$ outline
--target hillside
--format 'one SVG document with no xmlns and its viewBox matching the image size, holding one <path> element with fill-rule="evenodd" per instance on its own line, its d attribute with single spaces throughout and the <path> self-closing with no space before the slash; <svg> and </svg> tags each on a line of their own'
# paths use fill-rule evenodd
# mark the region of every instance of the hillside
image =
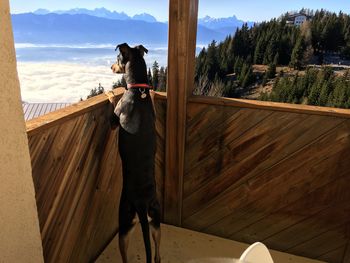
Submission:
<svg viewBox="0 0 350 263">
<path fill-rule="evenodd" d="M 239 97 L 247 97 L 273 101 L 350 108 L 350 85 L 349 79 L 350 73 L 346 65 L 350 65 L 350 16 L 342 13 L 337 14 L 321 10 L 315 11 L 309 10 L 309 19 L 300 26 L 288 23 L 288 13 L 283 15 L 278 19 L 273 19 L 268 22 L 263 22 L 250 27 L 245 23 L 233 36 L 227 37 L 224 41 L 218 42 L 214 41 L 200 52 L 197 58 L 195 80 L 197 85 L 196 94 L 216 96 Z M 257 64 L 264 64 L 266 69 L 260 73 L 255 69 Z M 278 66 L 286 68 L 280 73 L 276 70 Z M 340 75 L 337 69 L 342 67 L 344 71 Z"/>
</svg>

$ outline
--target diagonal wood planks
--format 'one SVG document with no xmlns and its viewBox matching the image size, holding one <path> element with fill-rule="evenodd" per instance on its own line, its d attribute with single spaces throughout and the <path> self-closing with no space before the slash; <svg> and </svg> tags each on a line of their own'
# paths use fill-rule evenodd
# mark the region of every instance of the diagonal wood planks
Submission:
<svg viewBox="0 0 350 263">
<path fill-rule="evenodd" d="M 347 262 L 349 255 L 349 211 L 350 195 L 348 190 L 350 179 L 350 121 L 343 112 L 338 117 L 336 113 L 317 114 L 313 111 L 294 110 L 257 107 L 243 107 L 222 103 L 202 104 L 197 101 L 188 103 L 184 173 L 183 181 L 182 224 L 185 227 L 249 243 L 262 241 L 272 248 L 332 262 Z M 67 116 L 69 109 L 65 108 L 63 116 L 58 110 L 59 119 L 49 115 L 47 126 L 40 124 L 40 118 L 29 126 L 28 134 L 45 257 L 48 262 L 74 262 L 78 259 L 91 260 L 95 258 L 117 230 L 118 204 L 121 182 L 116 131 L 109 131 L 108 106 L 101 98 L 96 98 L 96 103 L 87 102 L 88 109 L 76 105 L 72 116 Z M 164 94 L 156 94 L 155 107 L 157 114 L 156 127 L 157 137 L 156 169 L 157 191 L 164 209 L 165 171 L 164 167 L 166 110 L 168 106 Z"/>
<path fill-rule="evenodd" d="M 313 114 L 313 112 L 278 110 L 267 107 L 253 108 L 242 108 L 221 103 L 200 103 L 198 99 L 193 99 L 188 106 L 185 173 L 184 179 L 183 222 L 184 227 L 236 240 L 247 242 L 264 241 L 273 248 L 319 259 L 333 257 L 334 262 L 339 259 L 340 249 L 345 250 L 345 244 L 349 239 L 346 229 L 349 197 L 345 190 L 350 187 L 350 120 L 342 115 Z M 336 231 L 343 233 L 331 245 L 327 246 L 326 238 L 335 235 Z M 332 214 L 338 215 L 338 222 L 330 219 Z M 314 224 L 319 221 L 316 228 L 310 228 L 309 224 Z M 298 232 L 308 232 L 304 239 Z M 307 250 L 312 248 L 314 252 L 307 255 Z M 325 246 L 319 246 L 320 241 L 326 242 Z"/>
<path fill-rule="evenodd" d="M 122 183 L 121 172 L 121 163 L 118 152 L 118 130 L 111 130 L 109 119 L 113 111 L 104 94 L 102 95 L 39 118 L 27 123 L 29 145 L 32 162 L 33 178 L 35 187 L 40 226 L 44 251 L 45 262 L 90 262 L 95 259 L 114 236 L 118 229 L 118 209 Z M 162 204 L 164 189 L 164 160 L 166 101 L 164 96 L 158 95 L 155 104 L 157 113 L 156 126 L 157 138 L 156 169 L 157 191 Z M 73 116 L 69 116 L 72 111 Z"/>
</svg>

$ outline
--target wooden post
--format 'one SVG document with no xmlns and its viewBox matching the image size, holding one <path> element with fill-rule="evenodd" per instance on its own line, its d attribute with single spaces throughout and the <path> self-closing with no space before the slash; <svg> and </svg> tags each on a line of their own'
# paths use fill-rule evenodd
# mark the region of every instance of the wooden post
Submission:
<svg viewBox="0 0 350 263">
<path fill-rule="evenodd" d="M 194 83 L 195 54 L 198 10 L 198 0 L 170 0 L 169 13 L 168 63 L 167 110 L 166 137 L 166 170 L 164 200 L 164 219 L 166 223 L 181 226 L 182 202 L 185 142 L 186 114 L 186 110 L 187 98 L 192 94 Z"/>
</svg>

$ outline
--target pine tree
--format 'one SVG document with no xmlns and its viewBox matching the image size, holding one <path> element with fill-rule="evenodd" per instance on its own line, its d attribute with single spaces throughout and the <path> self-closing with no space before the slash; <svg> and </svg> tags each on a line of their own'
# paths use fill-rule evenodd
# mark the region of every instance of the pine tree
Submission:
<svg viewBox="0 0 350 263">
<path fill-rule="evenodd" d="M 318 105 L 319 103 L 319 97 L 322 87 L 322 83 L 319 81 L 318 81 L 314 83 L 311 88 L 310 94 L 309 94 L 307 103 L 310 105 Z"/>
<path fill-rule="evenodd" d="M 241 57 L 237 57 L 235 62 L 234 65 L 234 74 L 235 72 L 238 77 L 241 73 L 244 61 L 243 60 Z"/>
<path fill-rule="evenodd" d="M 333 95 L 332 101 L 328 101 L 332 107 L 342 107 L 344 104 L 345 99 L 346 101 L 346 88 L 344 88 L 344 83 L 346 83 L 343 78 L 342 82 L 341 80 L 337 80 L 335 84 L 335 87 L 332 95 Z"/>
<path fill-rule="evenodd" d="M 270 40 L 267 46 L 264 58 L 264 64 L 268 64 L 273 62 L 276 54 L 277 54 L 278 50 L 278 40 L 276 35 L 274 34 L 272 38 Z"/>
<path fill-rule="evenodd" d="M 254 54 L 254 61 L 253 59 L 254 64 L 262 64 L 263 62 L 264 54 L 264 50 L 262 38 L 259 38 L 259 41 L 257 42 Z"/>
<path fill-rule="evenodd" d="M 243 86 L 243 83 L 245 79 L 249 69 L 249 65 L 247 63 L 243 63 L 242 67 L 238 75 L 238 80 L 240 85 Z"/>
<path fill-rule="evenodd" d="M 347 46 L 342 47 L 341 50 L 341 54 L 343 58 L 349 60 L 350 58 L 350 41 L 345 45 Z"/>
<path fill-rule="evenodd" d="M 268 69 L 266 73 L 268 79 L 269 78 L 274 78 L 276 75 L 276 64 L 272 63 L 271 62 L 268 66 Z"/>
<path fill-rule="evenodd" d="M 161 91 L 166 91 L 166 84 L 167 80 L 166 71 L 164 67 L 161 67 L 159 71 L 159 77 L 158 90 Z"/>
<path fill-rule="evenodd" d="M 248 87 L 253 81 L 254 79 L 252 68 L 251 64 L 247 69 L 244 75 L 241 86 L 244 88 Z"/>
<path fill-rule="evenodd" d="M 156 60 L 153 64 L 152 69 L 152 85 L 154 90 L 158 90 L 159 76 L 159 65 L 157 61 Z"/>
<path fill-rule="evenodd" d="M 198 85 L 199 81 L 199 79 L 205 74 L 204 69 L 204 67 L 206 59 L 207 53 L 205 48 L 203 48 L 200 52 L 196 58 L 195 75 L 195 81 Z"/>
<path fill-rule="evenodd" d="M 164 79 L 165 87 L 164 91 L 167 91 L 168 75 L 168 71 L 166 66 L 164 72 Z"/>
<path fill-rule="evenodd" d="M 123 74 L 120 80 L 119 80 L 115 83 L 113 85 L 113 89 L 122 87 L 126 88 L 127 86 L 126 80 L 125 79 L 124 74 Z"/>
<path fill-rule="evenodd" d="M 300 36 L 297 41 L 295 46 L 292 52 L 290 66 L 296 69 L 301 69 L 302 65 L 303 54 L 304 50 L 304 41 L 302 36 Z"/>
<path fill-rule="evenodd" d="M 272 63 L 273 65 L 274 63 L 275 67 L 278 65 L 279 61 L 279 52 L 277 52 Z"/>
<path fill-rule="evenodd" d="M 330 82 L 324 82 L 321 88 L 319 99 L 318 105 L 319 104 L 321 106 L 326 106 L 327 102 L 328 102 L 328 98 L 330 91 L 331 87 L 330 86 Z"/>
<path fill-rule="evenodd" d="M 208 76 L 209 81 L 214 81 L 215 77 L 216 73 L 217 74 L 221 75 L 219 71 L 220 66 L 218 58 L 218 54 L 216 46 L 216 41 L 212 41 L 212 43 L 208 46 L 206 60 L 205 59 L 204 70 L 204 74 Z"/>
<path fill-rule="evenodd" d="M 151 70 L 152 69 L 148 68 L 147 79 L 148 77 L 148 84 L 151 85 L 153 84 L 153 82 Z"/>
<path fill-rule="evenodd" d="M 104 89 L 102 85 L 101 84 L 101 83 L 98 84 L 100 85 L 96 88 L 91 89 L 90 93 L 87 97 L 87 99 L 88 99 L 101 94 L 104 93 Z"/>
</svg>

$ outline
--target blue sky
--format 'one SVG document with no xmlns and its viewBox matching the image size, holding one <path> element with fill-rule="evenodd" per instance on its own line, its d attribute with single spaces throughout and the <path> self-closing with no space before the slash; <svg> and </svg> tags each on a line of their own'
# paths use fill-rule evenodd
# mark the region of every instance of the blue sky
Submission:
<svg viewBox="0 0 350 263">
<path fill-rule="evenodd" d="M 247 21 L 259 21 L 268 20 L 290 10 L 297 10 L 303 7 L 314 9 L 319 9 L 323 8 L 328 10 L 337 12 L 341 10 L 345 13 L 350 13 L 350 0 L 291 0 L 287 1 L 279 0 L 215 0 L 200 0 L 199 5 L 199 18 L 208 15 L 215 17 L 227 17 L 235 15 L 240 19 Z M 17 13 L 33 11 L 39 8 L 43 8 L 51 10 L 64 10 L 78 7 L 83 8 L 93 9 L 97 7 L 103 7 L 120 12 L 123 11 L 129 15 L 146 12 L 151 14 L 161 21 L 166 21 L 168 16 L 168 0 L 24 0 L 11 0 L 11 5 L 12 13 Z"/>
</svg>

